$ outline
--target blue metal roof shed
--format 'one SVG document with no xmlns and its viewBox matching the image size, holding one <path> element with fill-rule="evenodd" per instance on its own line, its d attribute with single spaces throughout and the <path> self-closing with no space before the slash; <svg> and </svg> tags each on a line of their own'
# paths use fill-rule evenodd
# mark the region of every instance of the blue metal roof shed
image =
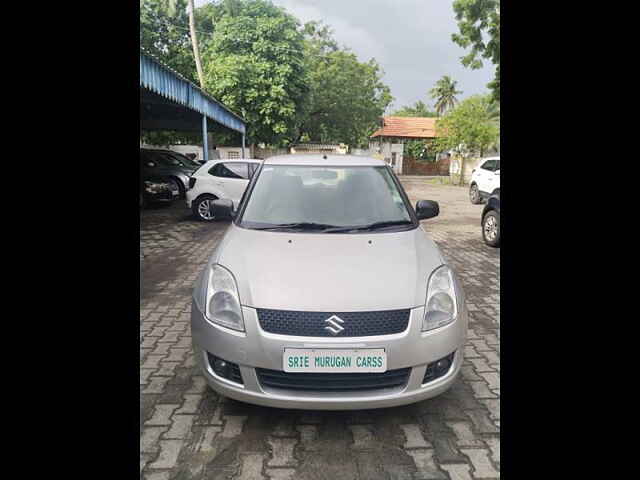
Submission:
<svg viewBox="0 0 640 480">
<path fill-rule="evenodd" d="M 140 55 L 140 114 L 141 130 L 152 130 L 203 131 L 204 159 L 208 159 L 207 131 L 212 131 L 216 123 L 228 129 L 238 132 L 242 135 L 242 152 L 244 158 L 246 123 L 243 118 L 233 112 L 228 108 L 177 72 L 141 50 Z"/>
</svg>

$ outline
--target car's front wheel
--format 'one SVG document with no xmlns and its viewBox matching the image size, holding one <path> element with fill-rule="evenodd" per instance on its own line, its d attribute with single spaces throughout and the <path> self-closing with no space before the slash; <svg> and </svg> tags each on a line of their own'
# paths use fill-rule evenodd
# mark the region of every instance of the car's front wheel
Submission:
<svg viewBox="0 0 640 480">
<path fill-rule="evenodd" d="M 185 196 L 186 191 L 184 186 L 181 181 L 175 178 L 172 177 L 167 180 L 170 185 L 172 192 L 177 191 L 178 191 L 178 197 L 182 199 L 186 197 Z"/>
<path fill-rule="evenodd" d="M 472 184 L 470 188 L 469 194 L 471 203 L 474 204 L 479 204 L 481 203 L 481 199 L 480 192 L 478 188 L 477 184 Z"/>
<path fill-rule="evenodd" d="M 487 213 L 484 217 L 482 223 L 482 230 L 483 238 L 486 244 L 492 247 L 500 247 L 500 216 L 498 212 L 492 210 Z"/>
<path fill-rule="evenodd" d="M 215 219 L 212 209 L 212 204 L 213 200 L 216 200 L 216 197 L 212 195 L 204 195 L 193 201 L 192 210 L 194 215 L 198 220 L 208 222 L 214 221 Z"/>
</svg>

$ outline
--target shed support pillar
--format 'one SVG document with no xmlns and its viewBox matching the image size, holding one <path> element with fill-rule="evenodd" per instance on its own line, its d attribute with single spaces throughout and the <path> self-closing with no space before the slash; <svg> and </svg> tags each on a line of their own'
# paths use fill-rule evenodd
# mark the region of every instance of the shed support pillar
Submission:
<svg viewBox="0 0 640 480">
<path fill-rule="evenodd" d="M 246 158 L 245 155 L 245 135 L 243 132 L 242 137 L 242 157 L 243 159 Z"/>
<path fill-rule="evenodd" d="M 208 145 L 207 124 L 207 119 L 206 115 L 203 115 L 202 119 L 203 119 L 202 123 L 203 133 L 203 158 L 206 162 L 208 159 Z"/>
</svg>

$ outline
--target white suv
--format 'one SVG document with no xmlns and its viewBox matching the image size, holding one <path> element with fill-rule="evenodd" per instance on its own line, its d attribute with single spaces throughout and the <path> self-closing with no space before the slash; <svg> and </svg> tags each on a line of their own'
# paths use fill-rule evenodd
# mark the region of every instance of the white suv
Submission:
<svg viewBox="0 0 640 480">
<path fill-rule="evenodd" d="M 192 210 L 195 217 L 202 221 L 214 221 L 214 216 L 210 206 L 212 201 L 216 199 L 230 199 L 237 207 L 250 179 L 263 160 L 246 159 L 228 160 L 217 159 L 206 162 L 197 171 L 193 173 L 189 181 L 189 189 L 186 193 L 186 206 Z"/>
<path fill-rule="evenodd" d="M 481 160 L 479 167 L 473 170 L 471 179 L 469 195 L 472 204 L 479 204 L 500 189 L 500 156 L 496 157 L 489 157 Z"/>
</svg>

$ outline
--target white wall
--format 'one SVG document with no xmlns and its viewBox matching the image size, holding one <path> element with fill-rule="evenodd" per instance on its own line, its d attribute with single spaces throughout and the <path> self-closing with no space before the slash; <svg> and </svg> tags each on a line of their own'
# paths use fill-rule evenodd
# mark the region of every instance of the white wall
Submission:
<svg viewBox="0 0 640 480">
<path fill-rule="evenodd" d="M 465 160 L 464 171 L 464 180 L 467 184 L 470 180 L 472 175 L 472 171 L 478 166 L 481 160 L 480 158 L 469 158 Z M 461 162 L 461 158 L 456 155 L 452 155 L 450 163 L 450 174 L 459 175 L 460 171 Z"/>
<path fill-rule="evenodd" d="M 383 142 L 371 141 L 369 145 L 369 150 L 375 158 L 376 154 L 384 159 L 384 161 L 391 165 L 396 174 L 402 174 L 403 164 L 403 159 L 404 143 L 399 143 Z M 392 159 L 395 152 L 395 165 L 392 165 Z"/>
<path fill-rule="evenodd" d="M 198 145 L 181 145 L 159 146 L 141 144 L 141 147 L 146 148 L 150 148 L 167 149 L 181 154 L 196 153 L 198 161 L 203 159 L 203 147 Z M 217 147 L 216 149 L 218 152 L 221 159 L 225 159 L 232 158 L 235 153 L 238 158 L 242 158 L 242 147 Z M 247 145 L 245 148 L 245 155 L 250 159 L 250 150 Z M 211 148 L 209 151 L 209 159 L 213 159 L 212 150 Z"/>
</svg>

